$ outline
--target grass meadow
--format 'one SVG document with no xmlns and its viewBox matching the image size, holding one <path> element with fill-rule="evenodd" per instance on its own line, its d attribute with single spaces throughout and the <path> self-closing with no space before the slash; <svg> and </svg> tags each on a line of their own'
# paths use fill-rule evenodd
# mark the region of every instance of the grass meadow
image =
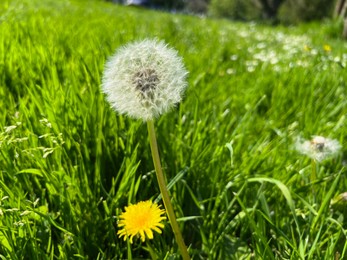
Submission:
<svg viewBox="0 0 347 260">
<path fill-rule="evenodd" d="M 160 117 L 155 123 L 162 162 L 177 217 L 190 254 L 195 259 L 347 259 L 347 241 L 346 196 L 339 203 L 339 207 L 332 207 L 330 200 L 347 191 L 346 160 L 347 72 L 347 43 L 331 36 L 337 25 L 330 21 L 301 25 L 297 27 L 272 27 L 252 23 L 248 24 L 119 6 L 99 1 L 47 0 L 1 0 L 0 8 L 0 258 L 6 259 L 151 259 L 149 248 L 153 249 L 158 259 L 181 259 L 170 226 L 166 221 L 163 233 L 144 243 L 138 238 L 131 245 L 117 237 L 117 218 L 127 205 L 151 199 L 161 203 L 148 141 L 146 123 L 116 114 L 105 99 L 100 87 L 105 61 L 119 47 L 131 41 L 148 38 L 157 38 L 165 41 L 179 52 L 189 73 L 189 85 L 182 103 L 172 111 Z M 317 164 L 317 179 L 310 179 L 313 165 L 311 159 L 297 152 L 293 143 L 299 137 L 310 139 L 312 135 L 320 135 L 338 140 L 343 147 L 339 156 Z"/>
</svg>

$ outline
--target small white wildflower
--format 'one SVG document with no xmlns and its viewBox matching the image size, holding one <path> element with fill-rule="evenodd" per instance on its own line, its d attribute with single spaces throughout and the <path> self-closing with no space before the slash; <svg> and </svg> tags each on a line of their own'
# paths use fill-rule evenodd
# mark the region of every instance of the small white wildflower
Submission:
<svg viewBox="0 0 347 260">
<path fill-rule="evenodd" d="M 26 222 L 24 221 L 17 221 L 19 222 L 14 222 L 13 225 L 15 226 L 19 226 L 20 227 L 24 226 Z"/>
<path fill-rule="evenodd" d="M 54 152 L 54 148 L 43 148 L 43 153 L 44 153 L 42 158 L 47 158 L 48 155 Z"/>
<path fill-rule="evenodd" d="M 49 128 L 52 128 L 52 124 L 47 120 L 49 119 L 44 118 L 42 119 L 40 119 L 39 122 L 43 125 Z"/>
<path fill-rule="evenodd" d="M 13 126 L 6 126 L 4 127 L 5 133 L 7 133 L 11 131 L 16 128 L 18 127 L 15 125 L 11 125 Z"/>
<path fill-rule="evenodd" d="M 300 138 L 296 141 L 295 146 L 297 151 L 319 162 L 331 158 L 336 157 L 341 149 L 341 145 L 340 144 L 337 140 L 331 139 L 326 138 L 321 136 L 313 136 L 311 140 L 303 140 Z"/>
<path fill-rule="evenodd" d="M 231 57 L 230 55 L 230 59 L 233 61 L 236 61 L 238 59 L 238 55 L 233 55 Z"/>
<path fill-rule="evenodd" d="M 33 203 L 33 206 L 36 207 L 40 199 L 41 198 L 37 198 Z"/>
<path fill-rule="evenodd" d="M 226 71 L 227 74 L 232 75 L 230 74 L 235 74 L 235 70 L 231 68 L 228 68 Z"/>
<path fill-rule="evenodd" d="M 32 211 L 27 210 L 23 211 L 20 215 L 21 216 L 29 215 L 31 212 Z"/>
<path fill-rule="evenodd" d="M 143 41 L 131 43 L 121 48 L 110 58 L 106 64 L 102 84 L 102 89 L 112 107 L 121 114 L 125 114 L 135 118 L 146 120 L 150 120 L 166 112 L 181 101 L 181 97 L 187 85 L 186 80 L 187 72 L 180 57 L 175 50 L 168 48 L 165 42 L 147 39 Z"/>
</svg>

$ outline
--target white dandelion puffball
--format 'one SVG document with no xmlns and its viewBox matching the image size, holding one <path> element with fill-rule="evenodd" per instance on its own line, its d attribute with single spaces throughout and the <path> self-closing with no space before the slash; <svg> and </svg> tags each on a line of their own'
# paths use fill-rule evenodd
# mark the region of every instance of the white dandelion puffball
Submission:
<svg viewBox="0 0 347 260">
<path fill-rule="evenodd" d="M 130 43 L 118 49 L 114 55 L 107 61 L 102 81 L 102 89 L 113 109 L 121 113 L 137 119 L 150 120 L 166 112 L 180 102 L 184 91 L 187 86 L 186 77 L 188 74 L 184 66 L 181 58 L 175 50 L 170 48 L 162 41 L 148 39 L 138 42 Z"/>
<path fill-rule="evenodd" d="M 321 136 L 313 136 L 311 140 L 303 140 L 299 137 L 295 145 L 297 151 L 319 162 L 331 158 L 336 157 L 339 153 L 341 149 L 341 145 L 340 144 L 337 140 L 331 139 L 326 138 Z"/>
</svg>

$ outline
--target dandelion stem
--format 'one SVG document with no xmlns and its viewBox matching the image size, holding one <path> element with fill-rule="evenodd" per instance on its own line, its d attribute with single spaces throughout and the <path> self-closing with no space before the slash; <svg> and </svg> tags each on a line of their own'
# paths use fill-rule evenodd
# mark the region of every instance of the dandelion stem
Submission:
<svg viewBox="0 0 347 260">
<path fill-rule="evenodd" d="M 317 175 L 316 170 L 317 170 L 316 167 L 316 162 L 313 158 L 311 161 L 311 169 L 312 167 L 311 172 L 311 181 L 312 185 L 314 181 L 315 183 L 316 177 L 316 173 Z"/>
<path fill-rule="evenodd" d="M 156 175 L 160 190 L 164 204 L 174 235 L 182 256 L 184 260 L 189 260 L 190 258 L 188 252 L 178 225 L 169 195 L 162 170 L 158 149 L 155 131 L 154 124 L 152 120 L 147 120 L 147 124 L 149 135 L 151 149 L 153 161 L 156 173 Z"/>
<path fill-rule="evenodd" d="M 315 203 L 316 197 L 314 185 L 315 180 L 316 182 L 317 174 L 317 164 L 315 159 L 312 159 L 311 162 L 311 180 L 313 200 Z"/>
<path fill-rule="evenodd" d="M 148 240 L 146 243 L 148 248 L 148 251 L 152 259 L 153 260 L 157 260 L 158 258 L 156 254 L 150 244 L 149 242 L 148 244 Z"/>
<path fill-rule="evenodd" d="M 127 254 L 128 260 L 133 260 L 132 255 L 131 247 L 129 239 L 129 237 L 127 237 Z"/>
</svg>

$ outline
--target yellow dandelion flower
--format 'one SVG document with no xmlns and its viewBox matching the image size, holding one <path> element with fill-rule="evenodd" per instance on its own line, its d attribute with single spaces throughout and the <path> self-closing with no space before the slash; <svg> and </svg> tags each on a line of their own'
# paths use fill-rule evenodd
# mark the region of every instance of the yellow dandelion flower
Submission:
<svg viewBox="0 0 347 260">
<path fill-rule="evenodd" d="M 323 47 L 324 51 L 329 52 L 332 50 L 331 46 L 327 44 L 326 43 Z"/>
<path fill-rule="evenodd" d="M 159 233 L 163 233 L 159 230 L 165 226 L 160 222 L 166 218 L 165 216 L 161 216 L 166 212 L 162 209 L 156 204 L 151 201 L 141 201 L 139 203 L 125 207 L 125 212 L 122 213 L 118 225 L 121 229 L 117 233 L 120 237 L 124 236 L 124 241 L 130 236 L 130 243 L 134 242 L 133 241 L 133 237 L 138 234 L 139 234 L 143 243 L 145 240 L 147 234 L 148 239 L 153 239 L 153 230 Z"/>
<path fill-rule="evenodd" d="M 311 50 L 310 46 L 306 45 L 304 45 L 304 50 L 306 51 L 310 51 Z"/>
</svg>

